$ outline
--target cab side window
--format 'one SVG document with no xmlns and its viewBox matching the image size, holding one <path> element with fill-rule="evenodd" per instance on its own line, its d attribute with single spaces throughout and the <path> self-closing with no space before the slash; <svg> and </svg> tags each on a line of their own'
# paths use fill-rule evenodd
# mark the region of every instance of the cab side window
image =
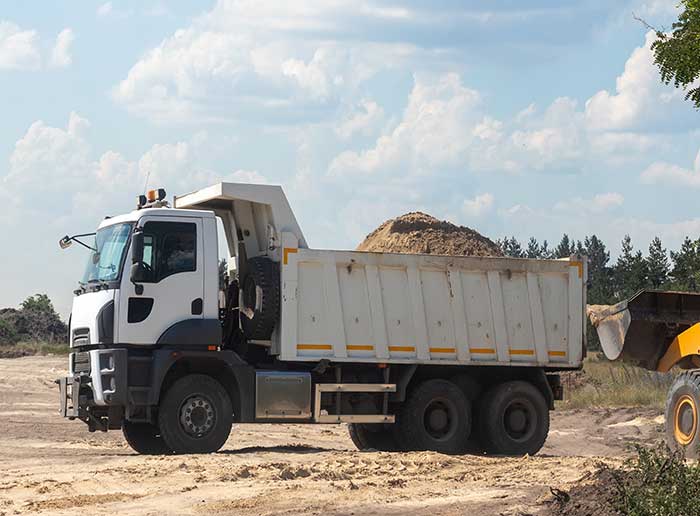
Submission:
<svg viewBox="0 0 700 516">
<path fill-rule="evenodd" d="M 155 222 L 147 222 L 144 226 L 144 263 L 146 271 L 146 282 L 156 283 L 174 274 L 196 271 L 196 224 L 192 223 L 168 222 Z"/>
</svg>

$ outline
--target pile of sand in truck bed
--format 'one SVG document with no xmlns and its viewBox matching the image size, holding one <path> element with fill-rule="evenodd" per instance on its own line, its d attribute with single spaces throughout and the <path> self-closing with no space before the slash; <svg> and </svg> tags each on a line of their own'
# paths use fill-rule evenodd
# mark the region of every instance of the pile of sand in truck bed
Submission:
<svg viewBox="0 0 700 516">
<path fill-rule="evenodd" d="M 358 251 L 407 253 L 414 254 L 426 254 L 464 256 L 502 256 L 502 252 L 496 243 L 472 229 L 462 226 L 458 226 L 447 221 L 441 221 L 431 216 L 421 212 L 412 212 L 384 222 L 357 247 Z"/>
</svg>

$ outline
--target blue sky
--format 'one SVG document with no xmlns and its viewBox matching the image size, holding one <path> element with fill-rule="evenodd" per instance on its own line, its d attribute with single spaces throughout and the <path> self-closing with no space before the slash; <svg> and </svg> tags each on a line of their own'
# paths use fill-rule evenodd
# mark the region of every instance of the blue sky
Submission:
<svg viewBox="0 0 700 516">
<path fill-rule="evenodd" d="M 151 186 L 163 186 L 173 195 L 225 180 L 283 184 L 312 247 L 353 248 L 381 221 L 407 211 L 420 210 L 475 228 L 494 239 L 512 234 L 524 241 L 531 235 L 555 243 L 565 231 L 577 239 L 596 232 L 616 252 L 626 232 L 643 249 L 656 234 L 672 249 L 687 234 L 697 239 L 700 229 L 696 198 L 700 192 L 700 115 L 673 87 L 661 86 L 648 49 L 653 39 L 632 14 L 665 28 L 677 17 L 676 0 L 442 1 L 385 2 L 344 0 L 167 2 L 154 0 L 102 2 L 55 0 L 5 3 L 0 11 L 0 200 L 0 230 L 5 238 L 0 306 L 14 306 L 31 293 L 48 292 L 63 315 L 69 311 L 71 292 L 86 260 L 79 249 L 60 252 L 56 243 L 63 234 L 92 230 L 104 216 L 130 210 L 149 173 Z"/>
</svg>

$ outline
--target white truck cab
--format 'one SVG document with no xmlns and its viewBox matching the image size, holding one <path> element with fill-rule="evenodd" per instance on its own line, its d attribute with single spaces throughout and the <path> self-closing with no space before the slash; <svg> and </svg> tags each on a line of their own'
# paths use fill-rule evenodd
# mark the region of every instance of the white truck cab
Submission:
<svg viewBox="0 0 700 516">
<path fill-rule="evenodd" d="M 163 189 L 140 197 L 137 210 L 101 221 L 91 246 L 72 236 L 61 239 L 62 248 L 75 241 L 90 249 L 85 273 L 76 290 L 70 325 L 70 375 L 59 380 L 61 415 L 86 422 L 90 431 L 120 429 L 131 446 L 140 453 L 192 453 L 216 451 L 226 442 L 233 422 L 350 423 L 350 435 L 358 447 L 391 450 L 427 449 L 458 454 L 474 449 L 502 454 L 536 453 L 545 442 L 553 401 L 563 396 L 558 371 L 580 368 L 585 351 L 585 306 L 587 267 L 584 256 L 561 260 L 527 260 L 353 252 L 310 249 L 280 186 L 221 183 L 175 198 L 173 208 L 166 203 Z M 228 279 L 222 283 L 219 268 L 217 216 L 226 238 Z"/>
</svg>

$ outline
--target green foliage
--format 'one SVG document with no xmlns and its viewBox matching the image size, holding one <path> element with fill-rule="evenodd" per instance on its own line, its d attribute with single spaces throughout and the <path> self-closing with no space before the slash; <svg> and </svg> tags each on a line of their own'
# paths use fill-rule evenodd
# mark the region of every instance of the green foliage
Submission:
<svg viewBox="0 0 700 516">
<path fill-rule="evenodd" d="M 630 236 L 626 235 L 623 239 L 621 253 L 613 269 L 613 276 L 615 288 L 615 296 L 617 300 L 623 300 L 630 297 L 640 290 L 644 289 L 648 284 L 648 266 L 646 261 L 643 257 L 641 251 L 634 251 Z"/>
<path fill-rule="evenodd" d="M 613 503 L 616 510 L 625 515 L 632 516 L 700 516 L 700 505 L 698 497 L 700 492 L 700 467 L 697 463 L 691 464 L 685 461 L 681 454 L 667 450 L 652 449 L 636 446 L 637 456 L 627 461 L 625 469 L 615 471 L 613 475 L 616 485 L 616 491 Z"/>
<path fill-rule="evenodd" d="M 649 252 L 647 262 L 648 285 L 652 288 L 656 289 L 660 289 L 664 287 L 668 281 L 670 268 L 667 251 L 663 246 L 661 240 L 656 236 L 652 241 L 649 247 Z"/>
<path fill-rule="evenodd" d="M 673 24 L 670 35 L 657 30 L 657 40 L 652 44 L 651 49 L 654 55 L 655 63 L 659 68 L 662 81 L 667 84 L 673 83 L 675 87 L 687 89 L 686 99 L 691 101 L 697 109 L 700 109 L 700 86 L 691 87 L 700 76 L 700 0 L 681 0 L 680 5 L 683 9 L 677 22 Z"/>
<path fill-rule="evenodd" d="M 19 310 L 11 308 L 0 310 L 0 346 L 14 344 L 19 341 L 32 342 L 65 343 L 68 337 L 68 328 L 56 312 L 49 298 L 44 294 L 37 294 L 26 299 Z"/>
<path fill-rule="evenodd" d="M 514 236 L 513 237 L 505 239 L 501 241 L 499 239 L 498 243 L 504 255 L 505 256 L 517 258 L 523 258 L 527 255 L 523 250 L 521 245 Z"/>
<path fill-rule="evenodd" d="M 690 238 L 686 237 L 679 251 L 670 253 L 673 264 L 671 272 L 671 285 L 673 289 L 687 291 L 697 291 L 700 284 L 700 239 L 692 241 Z"/>
<path fill-rule="evenodd" d="M 56 314 L 52 303 L 46 294 L 37 294 L 26 299 L 21 303 L 22 310 L 29 311 L 35 311 L 51 315 Z"/>
<path fill-rule="evenodd" d="M 564 234 L 560 242 L 557 246 L 554 251 L 554 258 L 567 258 L 574 254 L 575 254 L 575 246 L 567 234 Z"/>
</svg>

